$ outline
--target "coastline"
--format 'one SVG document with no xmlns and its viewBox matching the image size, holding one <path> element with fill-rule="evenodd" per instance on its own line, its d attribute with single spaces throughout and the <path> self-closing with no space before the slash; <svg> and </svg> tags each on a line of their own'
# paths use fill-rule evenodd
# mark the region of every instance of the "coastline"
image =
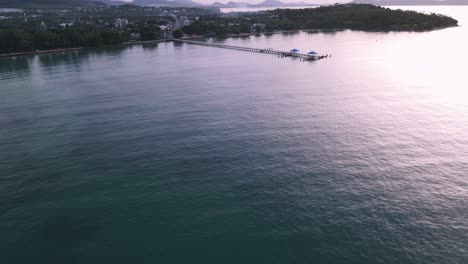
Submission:
<svg viewBox="0 0 468 264">
<path fill-rule="evenodd" d="M 69 52 L 74 51 L 78 51 L 84 49 L 81 47 L 77 47 L 73 48 L 58 49 L 46 50 L 38 51 L 24 52 L 12 53 L 0 54 L 0 58 L 9 57 L 25 56 L 34 55 L 46 54 L 53 53 Z"/>
<path fill-rule="evenodd" d="M 23 56 L 31 56 L 45 54 L 60 53 L 76 51 L 79 51 L 92 48 L 103 48 L 107 47 L 128 46 L 136 45 L 155 44 L 165 42 L 171 42 L 173 39 L 164 39 L 160 40 L 140 41 L 128 42 L 124 42 L 120 44 L 111 45 L 107 45 L 92 47 L 81 47 L 58 49 L 44 50 L 40 51 L 22 52 L 14 53 L 0 54 L 0 58 L 16 57 Z M 340 28 L 338 29 L 308 29 L 286 30 L 281 30 L 269 32 L 251 33 L 228 34 L 225 36 L 216 36 L 210 37 L 199 35 L 195 35 L 190 37 L 182 38 L 187 40 L 196 39 L 219 38 L 222 39 L 255 36 L 281 34 L 295 33 L 306 32 L 312 33 L 331 32 L 337 32 L 347 30 L 354 30 L 352 29 Z M 440 27 L 433 30 L 438 30 L 443 29 L 449 27 Z M 379 31 L 365 31 L 368 32 L 381 32 Z M 423 31 L 412 31 L 415 32 L 425 32 Z M 459 28 L 459 25 L 455 26 Z"/>
<path fill-rule="evenodd" d="M 113 46 L 117 46 L 121 45 L 126 46 L 136 45 L 145 44 L 152 44 L 166 42 L 172 41 L 169 39 L 164 39 L 162 40 L 157 40 L 143 41 L 125 42 L 124 42 L 120 44 L 114 45 L 110 45 Z"/>
<path fill-rule="evenodd" d="M 318 32 L 316 33 L 325 32 L 336 32 L 345 30 L 347 29 L 297 29 L 295 30 L 281 30 L 268 32 L 254 33 L 243 33 L 228 35 L 225 37 L 239 37 L 257 35 L 264 35 L 283 34 L 293 33 L 308 32 Z"/>
<path fill-rule="evenodd" d="M 172 41 L 170 40 L 152 40 L 150 41 L 144 41 L 126 42 L 119 44 L 114 45 L 110 45 L 91 47 L 77 47 L 73 48 L 55 49 L 38 51 L 22 52 L 14 53 L 0 54 L 0 58 L 16 57 L 25 56 L 31 56 L 45 54 L 60 53 L 78 51 L 91 48 L 102 48 L 106 47 L 125 46 L 139 45 L 150 44 L 154 44 L 158 43 Z"/>
</svg>

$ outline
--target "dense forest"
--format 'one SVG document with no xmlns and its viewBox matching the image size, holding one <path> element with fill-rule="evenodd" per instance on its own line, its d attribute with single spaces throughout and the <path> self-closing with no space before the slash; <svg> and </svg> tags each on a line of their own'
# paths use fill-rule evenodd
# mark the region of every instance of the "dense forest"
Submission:
<svg viewBox="0 0 468 264">
<path fill-rule="evenodd" d="M 90 47 L 119 44 L 131 41 L 148 41 L 161 40 L 172 37 L 170 29 L 178 16 L 180 24 L 188 24 L 204 16 L 219 16 L 219 10 L 198 8 L 148 7 L 143 7 L 131 5 L 82 8 L 54 8 L 11 10 L 0 13 L 0 54 L 39 51 L 54 49 L 85 47 Z M 40 0 L 41 3 L 64 2 L 68 0 Z M 89 0 L 72 0 L 68 3 L 85 2 Z M 182 32 L 177 32 L 177 36 L 181 36 Z M 4 2 L 17 0 L 0 0 Z"/>
<path fill-rule="evenodd" d="M 0 30 L 0 53 L 12 53 L 28 51 L 44 50 L 61 48 L 84 47 L 92 47 L 104 45 L 120 44 L 128 39 L 128 37 L 118 31 L 111 29 L 103 29 L 89 26 L 87 27 L 46 30 L 34 30 L 16 29 Z"/>
<path fill-rule="evenodd" d="M 228 34 L 251 33 L 251 24 L 247 21 L 241 20 L 239 21 L 228 18 L 224 18 L 219 16 L 203 16 L 197 21 L 188 26 L 183 27 L 183 32 L 189 35 L 205 35 L 210 34 L 218 36 L 224 36 Z"/>
<path fill-rule="evenodd" d="M 130 40 L 130 32 L 137 32 L 140 36 L 141 40 L 155 40 L 159 33 L 158 21 L 153 20 L 143 21 L 136 21 L 132 24 L 127 26 L 128 31 L 121 28 L 82 24 L 62 27 L 41 27 L 41 22 L 35 21 L 24 22 L 16 20 L 9 23 L 0 23 L 0 54 L 26 52 L 68 48 L 85 47 L 92 47 L 121 44 Z M 43 19 L 49 22 L 53 19 Z"/>
<path fill-rule="evenodd" d="M 259 32 L 255 25 L 262 25 L 261 31 L 289 30 L 310 29 L 348 29 L 370 31 L 425 31 L 448 27 L 457 26 L 458 21 L 452 18 L 446 16 L 435 14 L 426 14 L 413 11 L 394 10 L 387 8 L 364 4 L 349 4 L 343 5 L 324 6 L 317 8 L 295 9 L 279 9 L 252 14 L 241 14 L 237 20 L 214 17 L 206 17 L 184 28 L 184 32 L 188 34 L 209 35 L 221 35 L 254 32 Z"/>
<path fill-rule="evenodd" d="M 427 14 L 410 11 L 397 10 L 366 4 L 350 4 L 348 5 L 341 5 L 327 6 L 314 9 L 278 9 L 268 12 L 263 21 L 271 25 L 272 28 L 295 29 L 350 29 L 374 31 L 422 31 L 448 27 L 457 26 L 458 21 L 452 18 L 446 16 L 435 14 Z"/>
</svg>

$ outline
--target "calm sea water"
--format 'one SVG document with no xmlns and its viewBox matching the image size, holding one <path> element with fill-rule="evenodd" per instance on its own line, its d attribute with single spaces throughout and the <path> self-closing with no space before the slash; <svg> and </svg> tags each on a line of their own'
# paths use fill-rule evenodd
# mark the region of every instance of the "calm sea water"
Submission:
<svg viewBox="0 0 468 264">
<path fill-rule="evenodd" d="M 429 263 L 468 263 L 468 93 L 466 81 L 468 30 L 463 26 L 426 33 L 371 33 L 347 31 L 330 34 L 297 33 L 220 40 L 225 43 L 263 48 L 312 50 L 333 56 L 329 59 L 308 63 L 289 58 L 280 59 L 275 56 L 181 44 L 165 43 L 153 46 L 87 50 L 82 52 L 0 59 L 0 264 L 43 263 Z M 467 26 L 467 7 L 431 7 L 421 9 L 450 14 Z"/>
</svg>

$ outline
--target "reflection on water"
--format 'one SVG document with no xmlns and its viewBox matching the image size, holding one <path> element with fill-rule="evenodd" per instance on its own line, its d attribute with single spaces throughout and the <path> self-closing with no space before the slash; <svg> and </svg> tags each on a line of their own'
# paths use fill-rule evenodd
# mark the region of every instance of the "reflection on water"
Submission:
<svg viewBox="0 0 468 264">
<path fill-rule="evenodd" d="M 143 44 L 142 47 L 144 51 L 146 51 L 150 52 L 155 50 L 156 48 L 157 50 L 158 44 L 159 43 L 152 43 L 150 44 Z"/>
<path fill-rule="evenodd" d="M 132 263 L 136 262 L 185 263 L 195 262 L 212 263 L 466 263 L 468 172 L 468 98 L 464 82 L 467 40 L 465 27 L 421 33 L 377 33 L 346 31 L 331 33 L 300 33 L 211 40 L 242 46 L 332 53 L 332 58 L 312 63 L 262 54 L 176 43 L 86 50 L 78 52 L 0 59 L 0 263 Z M 447 12 L 466 24 L 466 7 L 443 7 L 441 12 Z"/>
<path fill-rule="evenodd" d="M 280 33 L 284 36 L 292 36 L 300 34 L 300 32 L 298 31 L 293 31 L 289 32 L 282 32 Z"/>
<path fill-rule="evenodd" d="M 117 56 L 127 49 L 132 47 L 121 47 L 117 46 L 115 47 L 100 48 L 92 49 L 86 49 L 79 51 L 45 54 L 37 56 L 23 56 L 3 58 L 1 59 L 0 68 L 0 74 L 18 73 L 33 67 L 49 68 L 50 67 L 55 68 L 55 66 L 66 65 L 72 65 L 81 66 L 79 65 L 88 63 L 94 57 L 99 57 L 104 55 Z M 157 45 L 144 45 L 143 49 L 153 49 L 157 47 Z"/>
<path fill-rule="evenodd" d="M 345 31 L 344 29 L 336 29 L 338 30 L 332 29 L 321 29 L 317 30 L 308 30 L 302 31 L 307 33 L 310 34 L 314 34 L 323 33 L 334 34 Z"/>
</svg>

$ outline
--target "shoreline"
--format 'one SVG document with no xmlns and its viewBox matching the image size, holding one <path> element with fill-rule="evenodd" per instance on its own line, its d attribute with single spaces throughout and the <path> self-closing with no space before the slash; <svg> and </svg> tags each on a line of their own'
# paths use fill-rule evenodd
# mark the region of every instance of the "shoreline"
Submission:
<svg viewBox="0 0 468 264">
<path fill-rule="evenodd" d="M 120 43 L 122 44 L 110 45 L 111 46 L 120 46 L 118 45 L 126 46 L 137 45 L 148 44 L 152 44 L 166 42 L 173 41 L 170 39 L 164 39 L 162 40 L 158 40 L 142 41 L 126 42 Z"/>
<path fill-rule="evenodd" d="M 281 30 L 268 32 L 252 33 L 226 34 L 228 35 L 222 36 L 211 36 L 195 35 L 190 37 L 182 38 L 180 39 L 186 39 L 190 40 L 195 39 L 203 39 L 216 38 L 220 39 L 233 38 L 255 36 L 267 35 L 266 36 L 277 34 L 299 33 L 302 32 L 315 32 L 319 33 L 326 32 L 326 33 L 331 32 L 339 32 L 347 29 L 298 29 L 296 30 Z"/>
<path fill-rule="evenodd" d="M 92 47 L 77 47 L 73 48 L 55 49 L 38 51 L 22 52 L 14 53 L 0 54 L 0 58 L 7 58 L 25 56 L 30 56 L 46 54 L 59 53 L 70 52 L 75 51 L 79 51 L 92 48 L 103 48 L 108 47 L 125 46 L 140 45 L 149 44 L 153 44 L 172 41 L 173 40 L 153 40 L 149 41 L 145 41 L 125 42 L 120 44 L 112 45 L 107 45 Z"/>
<path fill-rule="evenodd" d="M 170 42 L 174 39 L 163 39 L 161 40 L 140 41 L 128 42 L 124 42 L 119 44 L 111 45 L 105 45 L 93 47 L 80 47 L 59 49 L 55 49 L 38 51 L 22 52 L 14 53 L 0 54 L 0 58 L 7 58 L 25 56 L 32 56 L 45 54 L 62 53 L 66 52 L 79 51 L 87 49 L 98 48 L 114 47 L 121 46 L 131 46 L 136 45 L 155 44 L 165 42 Z M 253 36 L 265 36 L 277 34 L 298 33 L 302 32 L 317 33 L 325 33 L 338 32 L 348 30 L 356 31 L 373 32 L 392 32 L 390 31 L 374 31 L 358 30 L 342 28 L 337 29 L 308 29 L 286 30 L 281 30 L 269 32 L 249 33 L 229 34 L 225 36 L 211 36 L 195 35 L 191 37 L 181 38 L 189 40 L 194 39 L 203 39 L 216 38 L 220 39 L 235 38 Z M 427 31 L 434 31 L 449 28 L 451 27 L 442 27 L 431 30 Z M 399 32 L 426 32 L 424 31 L 396 31 Z M 453 27 L 459 27 L 459 25 Z"/>
<path fill-rule="evenodd" d="M 6 58 L 26 56 L 32 56 L 37 55 L 59 53 L 77 51 L 94 48 L 101 48 L 123 46 L 141 45 L 150 44 L 155 44 L 165 42 L 171 42 L 173 39 L 165 39 L 161 40 L 140 41 L 128 42 L 124 42 L 120 44 L 111 45 L 107 45 L 92 47 L 80 47 L 70 48 L 56 49 L 37 51 L 23 52 L 0 54 L 0 58 Z M 287 33 L 297 33 L 311 31 L 316 31 L 318 32 L 327 30 L 326 29 L 312 30 L 302 29 L 304 30 L 298 29 L 300 30 L 282 30 L 270 32 L 252 33 L 243 33 L 228 35 L 221 37 L 212 36 L 214 37 L 207 37 L 200 35 L 184 38 L 189 40 L 194 39 L 221 38 L 234 38 L 252 36 L 269 35 Z M 340 31 L 338 30 L 332 30 L 335 31 Z"/>
<path fill-rule="evenodd" d="M 253 33 L 242 33 L 230 35 L 225 36 L 228 37 L 240 37 L 256 35 L 265 35 L 284 34 L 292 33 L 309 32 L 315 32 L 319 33 L 326 32 L 337 32 L 345 30 L 346 29 L 298 29 L 294 30 L 281 30 L 269 32 Z"/>
<path fill-rule="evenodd" d="M 78 51 L 84 49 L 83 47 L 75 47 L 75 48 L 55 49 L 38 51 L 22 52 L 14 53 L 0 54 L 0 58 L 9 57 L 26 56 L 33 55 L 37 55 L 53 53 L 69 52 L 74 51 Z"/>
</svg>

